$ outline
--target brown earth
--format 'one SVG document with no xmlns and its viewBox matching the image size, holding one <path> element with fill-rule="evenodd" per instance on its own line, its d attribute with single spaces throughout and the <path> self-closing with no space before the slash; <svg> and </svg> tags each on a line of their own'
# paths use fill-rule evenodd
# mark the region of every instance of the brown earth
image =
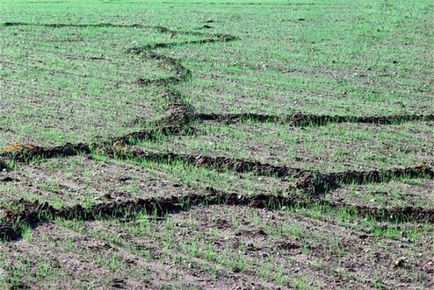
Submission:
<svg viewBox="0 0 434 290">
<path fill-rule="evenodd" d="M 14 144 L 4 149 L 0 156 L 0 184 L 2 192 L 0 210 L 0 237 L 4 240 L 0 245 L 0 278 L 13 288 L 72 288 L 89 287 L 101 289 L 114 288 L 213 288 L 217 289 L 298 288 L 389 288 L 400 289 L 432 287 L 433 271 L 432 238 L 423 230 L 416 238 L 402 239 L 398 236 L 389 237 L 359 228 L 357 222 L 350 225 L 343 224 L 337 215 L 313 216 L 297 213 L 297 208 L 308 210 L 317 207 L 325 207 L 337 211 L 352 210 L 359 219 L 374 218 L 374 227 L 391 226 L 424 228 L 432 226 L 434 219 L 433 204 L 425 204 L 433 195 L 426 189 L 432 185 L 433 169 L 426 164 L 418 164 L 412 167 L 335 172 L 322 172 L 233 158 L 136 150 L 129 145 L 141 140 L 156 140 L 160 135 L 187 134 L 191 123 L 208 121 L 237 122 L 247 117 L 260 122 L 287 122 L 298 126 L 323 125 L 327 123 L 369 123 L 386 125 L 421 120 L 432 121 L 433 116 L 385 116 L 347 117 L 297 114 L 285 117 L 250 114 L 240 115 L 196 114 L 170 86 L 187 80 L 193 74 L 178 60 L 153 51 L 159 48 L 237 40 L 236 36 L 172 30 L 159 26 L 151 28 L 164 33 L 181 33 L 201 36 L 205 39 L 175 43 L 159 43 L 128 49 L 129 53 L 161 61 L 170 67 L 174 76 L 159 80 L 138 79 L 136 85 L 161 87 L 163 97 L 170 103 L 167 116 L 137 132 L 89 144 L 80 143 L 54 147 L 40 147 L 36 144 Z M 265 191 L 253 195 L 240 191 L 227 191 L 208 186 L 193 186 L 176 182 L 159 172 L 148 171 L 131 162 L 145 160 L 163 164 L 178 162 L 213 171 L 230 171 L 239 178 L 245 172 L 278 183 L 285 179 L 295 179 L 296 183 L 276 192 Z M 419 188 L 404 186 L 404 194 L 387 198 L 380 204 L 359 197 L 366 194 L 375 195 L 364 187 L 374 184 L 392 183 L 404 178 L 424 180 Z M 38 24 L 50 28 L 115 26 L 109 23 L 84 25 L 64 24 Z M 3 26 L 17 26 L 37 24 L 5 22 Z M 389 200 L 400 198 L 404 203 L 389 205 Z M 355 195 L 348 191 L 348 185 L 357 186 Z M 108 160 L 94 160 L 96 154 L 104 155 Z"/>
</svg>

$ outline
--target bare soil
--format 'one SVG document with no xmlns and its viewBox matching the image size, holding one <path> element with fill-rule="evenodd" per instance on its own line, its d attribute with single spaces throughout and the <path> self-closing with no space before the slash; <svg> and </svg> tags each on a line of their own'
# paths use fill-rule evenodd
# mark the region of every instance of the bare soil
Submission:
<svg viewBox="0 0 434 290">
<path fill-rule="evenodd" d="M 60 222 L 40 224 L 33 232 L 31 240 L 24 239 L 14 243 L 2 244 L 2 251 L 5 258 L 3 272 L 9 274 L 18 267 L 26 267 L 31 273 L 30 277 L 46 276 L 35 285 L 32 280 L 20 279 L 20 287 L 31 286 L 65 288 L 91 284 L 96 288 L 140 288 L 189 287 L 223 289 L 246 288 L 285 288 L 291 285 L 326 288 L 350 287 L 374 287 L 406 289 L 416 286 L 429 289 L 434 274 L 429 267 L 433 260 L 429 236 L 421 236 L 416 242 L 375 237 L 362 231 L 340 226 L 331 221 L 314 219 L 298 214 L 245 207 L 229 206 L 210 206 L 176 214 L 163 219 L 149 217 L 149 221 L 139 219 L 125 222 L 111 221 Z M 54 266 L 51 273 L 39 273 L 44 264 Z"/>
</svg>

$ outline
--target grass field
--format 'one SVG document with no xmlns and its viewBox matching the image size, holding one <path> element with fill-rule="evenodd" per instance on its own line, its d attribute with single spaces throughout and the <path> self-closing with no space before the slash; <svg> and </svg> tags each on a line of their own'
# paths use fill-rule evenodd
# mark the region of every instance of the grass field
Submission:
<svg viewBox="0 0 434 290">
<path fill-rule="evenodd" d="M 0 0 L 0 289 L 372 289 L 431 289 L 434 277 L 433 110 L 433 1 L 343 0 L 180 0 L 168 1 L 52 0 Z"/>
</svg>

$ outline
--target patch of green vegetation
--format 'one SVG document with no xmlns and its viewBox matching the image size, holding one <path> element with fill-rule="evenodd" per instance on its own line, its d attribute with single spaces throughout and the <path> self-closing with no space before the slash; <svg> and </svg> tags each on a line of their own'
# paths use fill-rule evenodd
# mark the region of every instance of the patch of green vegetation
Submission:
<svg viewBox="0 0 434 290">
<path fill-rule="evenodd" d="M 148 243 L 158 245 L 158 253 L 156 256 L 162 261 L 171 260 L 176 264 L 185 267 L 188 263 L 192 263 L 211 276 L 216 276 L 226 275 L 232 271 L 243 272 L 251 274 L 255 273 L 256 267 L 252 259 L 245 254 L 245 245 L 240 245 L 238 253 L 235 257 L 233 252 L 227 249 L 222 252 L 214 245 L 215 240 L 206 241 L 208 233 L 198 232 L 178 243 L 174 236 L 180 225 L 176 225 L 171 219 L 166 219 L 162 224 L 162 231 L 158 228 L 156 223 L 159 219 L 151 216 L 144 219 L 143 215 L 138 213 L 141 219 L 125 224 L 125 228 L 127 232 L 133 234 L 137 237 L 145 238 Z M 150 253 L 140 245 L 131 240 L 127 240 L 116 234 L 115 229 L 119 227 L 119 223 L 115 221 L 104 221 L 103 226 L 93 229 L 82 226 L 77 227 L 75 222 L 67 221 L 60 221 L 60 223 L 68 228 L 79 229 L 81 233 L 100 240 L 104 240 L 127 249 L 138 255 L 151 259 Z M 273 281 L 274 277 L 273 272 L 274 268 L 273 263 L 273 257 L 270 256 L 260 261 L 261 269 L 257 270 L 264 272 L 264 267 L 269 269 L 268 277 L 260 277 L 266 280 Z M 278 272 L 276 281 L 281 285 L 289 285 L 290 281 L 301 275 L 293 275 L 289 277 Z M 192 227 L 197 226 L 196 223 L 187 220 L 187 224 Z M 276 268 L 282 270 L 282 266 Z"/>
<path fill-rule="evenodd" d="M 140 130 L 140 125 L 133 122 L 137 119 L 148 120 L 157 118 L 164 113 L 165 100 L 161 95 L 161 89 L 154 86 L 142 87 L 137 82 L 138 78 L 153 79 L 166 78 L 175 75 L 173 69 L 160 61 L 127 53 L 128 48 L 160 42 L 181 42 L 199 38 L 179 33 L 174 40 L 166 33 L 159 33 L 157 28 L 117 27 L 53 27 L 39 26 L 33 21 L 34 25 L 2 26 L 2 76 L 1 80 L 3 106 L 1 110 L 0 127 L 9 129 L 6 131 L 0 130 L 0 149 L 7 144 L 29 142 L 39 145 L 57 145 L 82 141 L 90 142 L 103 137 L 124 135 L 130 132 Z"/>
<path fill-rule="evenodd" d="M 297 111 L 317 114 L 360 115 L 383 115 L 431 112 L 431 87 L 433 83 L 429 76 L 432 46 L 431 13 L 432 3 L 421 1 L 414 5 L 404 1 L 385 2 L 373 1 L 318 1 L 305 6 L 301 3 L 276 1 L 275 5 L 234 5 L 235 10 L 223 5 L 214 5 L 209 14 L 216 17 L 215 29 L 237 35 L 241 40 L 218 46 L 208 45 L 192 47 L 188 50 L 176 51 L 176 55 L 186 58 L 189 66 L 196 74 L 191 83 L 184 83 L 179 86 L 189 93 L 191 103 L 202 112 L 259 112 L 273 114 L 285 114 Z"/>
<path fill-rule="evenodd" d="M 339 199 L 349 204 L 360 204 L 369 205 L 377 207 L 412 207 L 433 208 L 434 204 L 433 199 L 432 186 L 432 182 L 427 176 L 427 179 L 414 179 L 404 178 L 384 183 L 375 183 L 363 185 L 349 185 L 334 191 L 330 196 L 326 197 L 332 199 Z"/>
<path fill-rule="evenodd" d="M 261 113 L 280 116 L 300 112 L 322 115 L 361 116 L 432 114 L 432 3 L 428 1 L 327 0 L 219 1 L 86 1 L 3 0 L 0 5 L 1 23 L 23 22 L 31 25 L 2 25 L 0 49 L 0 154 L 6 145 L 18 143 L 45 146 L 94 141 L 151 128 L 147 122 L 161 118 L 175 101 L 198 113 Z M 262 289 L 274 285 L 299 289 L 327 288 L 345 283 L 348 288 L 426 288 L 430 277 L 420 267 L 432 257 L 432 224 L 403 222 L 399 219 L 380 222 L 368 214 L 359 214 L 352 206 L 337 208 L 318 203 L 271 206 L 267 209 L 207 204 L 172 215 L 157 216 L 138 211 L 122 211 L 122 218 L 95 213 L 92 221 L 55 218 L 43 212 L 38 218 L 46 221 L 36 230 L 25 220 L 14 220 L 13 227 L 23 239 L 0 244 L 0 288 L 13 289 L 31 286 L 42 288 L 110 288 L 125 282 L 127 289 L 156 279 L 158 288 L 191 288 L 199 286 L 179 283 L 184 272 L 203 275 L 209 282 L 235 284 L 231 279 L 260 281 Z M 287 124 L 244 120 L 237 124 L 196 123 L 189 134 L 168 137 L 157 132 L 153 141 L 134 140 L 133 145 L 151 150 L 244 159 L 321 171 L 364 170 L 407 166 L 422 162 L 432 164 L 432 122 L 413 122 L 385 125 L 344 123 L 319 126 L 292 127 Z M 292 194 L 293 178 L 259 177 L 251 173 L 237 174 L 229 170 L 197 167 L 181 161 L 154 162 L 140 159 L 114 158 L 96 150 L 89 156 L 27 160 L 28 165 L 5 159 L 6 178 L 0 182 L 0 228 L 4 221 L 4 211 L 22 212 L 25 206 L 16 200 L 47 202 L 57 208 L 79 204 L 86 208 L 115 199 L 177 196 L 207 193 L 210 187 L 246 195 L 269 194 Z M 432 209 L 432 185 L 428 180 L 400 178 L 387 183 L 346 186 L 325 197 L 352 203 L 390 207 L 419 206 Z M 156 43 L 183 44 L 156 48 L 154 52 L 175 59 L 192 73 L 191 78 L 169 86 L 139 85 L 138 79 L 160 79 L 178 75 L 171 66 L 157 58 L 129 53 L 131 47 L 145 47 Z M 233 34 L 237 41 L 187 44 L 216 33 Z M 404 267 L 396 266 L 396 258 L 405 256 Z M 181 199 L 180 204 L 184 211 L 188 206 L 188 199 Z M 159 26 L 181 31 L 177 33 L 167 32 Z M 69 24 L 55 27 L 36 24 Z M 87 25 L 100 23 L 120 25 Z"/>
<path fill-rule="evenodd" d="M 255 276 L 282 286 L 292 286 L 308 278 L 301 273 L 294 275 L 287 272 L 288 267 L 297 261 L 299 267 L 314 269 L 330 275 L 345 276 L 353 281 L 364 281 L 363 277 L 345 267 L 345 261 L 351 261 L 360 250 L 351 240 L 359 238 L 348 234 L 348 230 L 363 234 L 367 232 L 370 237 L 365 242 L 367 256 L 362 258 L 370 259 L 368 250 L 375 252 L 379 250 L 390 252 L 400 251 L 393 245 L 404 238 L 409 240 L 412 245 L 423 245 L 430 234 L 430 226 L 421 227 L 409 224 L 379 223 L 368 217 L 363 218 L 348 211 L 322 207 L 302 208 L 292 208 L 279 213 L 264 212 L 254 209 L 218 206 L 175 215 L 169 215 L 162 219 L 154 215 L 147 215 L 139 212 L 130 214 L 131 221 L 126 223 L 113 220 L 101 219 L 96 224 L 72 221 L 58 220 L 62 225 L 99 240 L 103 240 L 126 249 L 140 256 L 144 256 L 151 260 L 157 257 L 162 261 L 169 261 L 183 267 L 192 263 L 210 275 L 218 275 L 222 277 L 233 271 Z M 295 254 L 282 256 L 282 246 L 291 251 L 299 252 L 306 256 L 316 258 L 311 262 L 300 262 Z M 263 247 L 274 247 L 277 252 L 270 252 L 259 259 L 255 253 Z M 305 218 L 316 216 L 315 212 L 320 212 L 321 218 L 316 221 Z M 411 246 L 412 255 L 421 249 L 417 246 Z M 333 261 L 320 259 L 319 254 L 323 257 L 334 256 Z M 330 227 L 334 228 L 335 236 L 329 236 Z M 153 255 L 149 252 L 149 248 L 158 249 Z M 273 219 L 263 217 L 268 214 L 272 215 Z M 221 228 L 222 219 L 226 226 Z M 320 287 L 321 281 L 317 280 L 317 286 Z M 415 275 L 409 273 L 413 280 Z M 312 283 L 309 278 L 306 283 Z"/>
<path fill-rule="evenodd" d="M 430 76 L 431 42 L 431 3 L 423 0 L 411 5 L 406 1 L 383 2 L 373 1 L 357 1 L 345 2 L 334 0 L 295 3 L 280 0 L 272 3 L 255 2 L 253 6 L 241 1 L 230 3 L 208 3 L 176 2 L 172 4 L 159 2 L 67 1 L 63 3 L 42 3 L 38 1 L 3 2 L 0 18 L 7 22 L 94 24 L 99 23 L 161 25 L 180 30 L 210 33 L 227 33 L 239 37 L 238 41 L 223 43 L 212 43 L 160 49 L 158 51 L 181 60 L 185 66 L 193 72 L 193 80 L 179 84 L 177 88 L 199 112 L 259 112 L 275 114 L 285 114 L 296 111 L 319 114 L 360 115 L 431 113 L 431 88 L 433 83 Z M 30 26 L 2 26 L 2 104 L 0 126 L 11 130 L 6 132 L 0 131 L 0 147 L 12 142 L 25 141 L 40 144 L 61 144 L 74 141 L 89 141 L 102 136 L 125 134 L 138 129 L 130 124 L 137 117 L 146 119 L 157 118 L 162 112 L 160 90 L 152 87 L 140 88 L 133 81 L 139 77 L 161 78 L 172 75 L 160 62 L 140 59 L 125 52 L 128 48 L 162 42 L 171 43 L 197 39 L 201 37 L 179 33 L 175 36 L 150 28 L 128 27 L 46 27 Z M 38 12 L 38 22 L 33 15 L 36 8 Z M 210 29 L 203 28 L 209 20 Z"/>
<path fill-rule="evenodd" d="M 152 150 L 226 157 L 253 160 L 268 163 L 325 171 L 360 170 L 386 168 L 397 166 L 405 167 L 420 162 L 430 163 L 431 157 L 431 149 L 430 142 L 432 131 L 430 122 L 416 122 L 385 126 L 362 124 L 329 124 L 325 126 L 300 128 L 296 127 L 291 127 L 286 124 L 262 123 L 249 121 L 245 124 L 203 124 L 197 125 L 197 134 L 189 136 L 168 136 L 157 142 L 144 141 L 137 145 Z"/>
</svg>

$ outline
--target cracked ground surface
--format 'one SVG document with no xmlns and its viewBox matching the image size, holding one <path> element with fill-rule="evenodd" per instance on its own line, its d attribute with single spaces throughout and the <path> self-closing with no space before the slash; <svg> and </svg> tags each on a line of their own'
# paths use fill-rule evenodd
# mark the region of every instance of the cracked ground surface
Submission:
<svg viewBox="0 0 434 290">
<path fill-rule="evenodd" d="M 217 289 L 430 288 L 433 280 L 432 229 L 434 214 L 432 188 L 432 123 L 430 61 L 432 50 L 430 32 L 432 3 L 426 0 L 411 6 L 404 1 L 380 4 L 375 1 L 268 2 L 239 0 L 234 2 L 180 1 L 158 3 L 109 1 L 2 2 L 0 96 L 0 288 L 33 288 Z"/>
</svg>

